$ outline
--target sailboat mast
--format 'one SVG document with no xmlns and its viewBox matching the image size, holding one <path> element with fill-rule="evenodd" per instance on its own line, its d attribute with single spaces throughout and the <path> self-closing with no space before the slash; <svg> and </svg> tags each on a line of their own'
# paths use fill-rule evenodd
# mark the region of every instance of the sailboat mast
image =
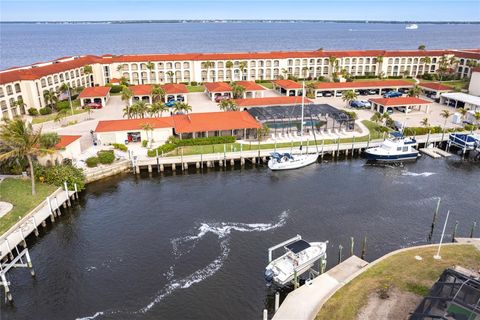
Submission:
<svg viewBox="0 0 480 320">
<path fill-rule="evenodd" d="M 306 82 L 302 81 L 302 92 L 301 109 L 301 136 L 303 136 L 304 130 L 304 106 L 305 88 L 305 83 Z"/>
</svg>

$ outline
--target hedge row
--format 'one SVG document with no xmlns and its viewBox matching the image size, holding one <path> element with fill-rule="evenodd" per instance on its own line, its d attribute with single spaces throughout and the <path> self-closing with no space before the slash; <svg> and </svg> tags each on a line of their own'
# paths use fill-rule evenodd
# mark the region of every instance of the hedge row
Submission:
<svg viewBox="0 0 480 320">
<path fill-rule="evenodd" d="M 184 139 L 182 140 L 174 137 L 170 137 L 167 143 L 155 149 L 148 150 L 147 154 L 150 157 L 156 157 L 156 150 L 158 150 L 158 155 L 165 154 L 174 150 L 178 147 L 183 146 L 209 145 L 218 144 L 234 143 L 237 139 L 233 136 L 217 136 L 215 137 L 211 137 L 188 139 Z"/>
<path fill-rule="evenodd" d="M 230 143 L 234 143 L 237 139 L 233 136 L 215 136 L 213 137 L 207 137 L 199 138 L 185 139 L 171 138 L 170 137 L 169 142 L 174 144 L 177 146 L 185 146 L 204 145 L 219 144 Z"/>
<path fill-rule="evenodd" d="M 430 131 L 430 134 L 441 133 L 442 133 L 443 129 L 439 126 L 434 126 L 436 127 L 406 127 L 403 132 L 407 136 L 421 135 L 425 135 L 429 133 Z"/>
<path fill-rule="evenodd" d="M 128 147 L 124 144 L 115 143 L 111 145 L 116 149 L 120 150 L 121 151 L 127 152 L 128 151 Z"/>
<path fill-rule="evenodd" d="M 75 183 L 79 191 L 84 189 L 85 183 L 85 178 L 82 170 L 71 165 L 56 165 L 47 167 L 41 166 L 35 167 L 35 177 L 39 180 L 59 187 L 63 187 L 64 182 L 67 182 L 67 185 L 70 190 L 74 189 Z"/>
<path fill-rule="evenodd" d="M 88 167 L 95 167 L 99 164 L 97 163 L 106 164 L 110 164 L 114 162 L 115 158 L 115 156 L 113 150 L 102 150 L 97 152 L 97 156 L 95 157 L 91 157 L 87 158 L 85 162 Z"/>
</svg>

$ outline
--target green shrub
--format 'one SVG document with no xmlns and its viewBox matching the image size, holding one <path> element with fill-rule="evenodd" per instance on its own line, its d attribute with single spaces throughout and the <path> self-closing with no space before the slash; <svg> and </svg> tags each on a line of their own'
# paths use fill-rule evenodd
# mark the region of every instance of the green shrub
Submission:
<svg viewBox="0 0 480 320">
<path fill-rule="evenodd" d="M 147 147 L 148 141 L 147 140 L 143 140 L 142 143 L 142 147 Z"/>
<path fill-rule="evenodd" d="M 50 107 L 47 107 L 39 109 L 39 113 L 42 115 L 47 115 L 52 113 L 52 109 Z"/>
<path fill-rule="evenodd" d="M 168 153 L 176 149 L 177 146 L 175 144 L 171 143 L 167 143 L 163 145 L 158 147 L 156 150 L 158 150 L 158 154 L 160 155 Z M 156 156 L 156 152 L 155 149 L 150 149 L 152 150 L 148 150 L 147 155 L 150 157 L 154 157 Z"/>
<path fill-rule="evenodd" d="M 40 179 L 42 176 L 42 180 L 46 183 L 54 185 L 59 187 L 63 187 L 65 181 L 67 185 L 70 190 L 74 190 L 74 185 L 76 184 L 79 191 L 84 189 L 85 183 L 85 178 L 82 170 L 71 165 L 65 164 L 60 165 L 50 166 L 49 167 L 39 166 L 35 168 L 35 175 L 36 179 Z"/>
<path fill-rule="evenodd" d="M 464 127 L 465 130 L 468 131 L 473 131 L 477 130 L 477 126 L 476 126 L 472 124 L 465 124 Z"/>
<path fill-rule="evenodd" d="M 29 108 L 28 110 L 28 114 L 32 116 L 37 116 L 39 113 L 37 109 L 35 108 Z"/>
<path fill-rule="evenodd" d="M 180 139 L 172 137 L 169 140 L 169 142 L 174 144 L 177 146 L 183 146 L 206 145 L 219 144 L 230 143 L 234 143 L 237 139 L 233 136 L 216 136 L 212 137 L 199 138 L 187 139 Z"/>
<path fill-rule="evenodd" d="M 195 81 L 192 81 L 191 84 L 191 86 L 196 86 L 199 84 Z"/>
<path fill-rule="evenodd" d="M 91 157 L 87 158 L 85 162 L 86 162 L 87 167 L 92 168 L 92 167 L 96 167 L 98 165 L 99 161 L 100 160 L 96 157 Z"/>
<path fill-rule="evenodd" d="M 442 133 L 442 129 L 440 126 L 436 126 L 434 127 L 407 127 L 404 129 L 404 133 L 406 136 L 425 135 L 429 133 L 430 131 L 430 134 L 438 133 Z"/>
<path fill-rule="evenodd" d="M 110 93 L 116 94 L 114 93 L 119 93 L 123 90 L 123 86 L 121 85 L 111 85 Z"/>
<path fill-rule="evenodd" d="M 40 137 L 40 145 L 41 147 L 46 149 L 50 149 L 54 148 L 54 146 L 60 142 L 60 138 L 56 132 L 49 132 L 42 134 Z"/>
<path fill-rule="evenodd" d="M 102 164 L 111 164 L 115 160 L 115 156 L 113 150 L 102 150 L 97 152 L 98 161 Z"/>
<path fill-rule="evenodd" d="M 128 147 L 126 145 L 122 144 L 115 143 L 111 145 L 116 149 L 120 150 L 121 151 L 127 152 L 128 151 Z"/>
<path fill-rule="evenodd" d="M 56 104 L 55 109 L 58 111 L 66 109 L 69 109 L 70 107 L 69 101 L 58 101 Z"/>
</svg>

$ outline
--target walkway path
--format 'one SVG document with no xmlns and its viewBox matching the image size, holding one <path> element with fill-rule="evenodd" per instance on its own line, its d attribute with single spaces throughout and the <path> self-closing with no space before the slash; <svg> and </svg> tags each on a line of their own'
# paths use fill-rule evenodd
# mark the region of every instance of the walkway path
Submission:
<svg viewBox="0 0 480 320">
<path fill-rule="evenodd" d="M 358 273 L 364 267 L 369 263 L 355 256 L 351 257 L 313 280 L 309 285 L 305 285 L 291 292 L 283 302 L 275 314 L 272 320 L 289 320 L 293 319 L 300 320 L 314 319 L 321 307 L 336 290 L 342 286 Z"/>
<path fill-rule="evenodd" d="M 0 201 L 0 218 L 7 214 L 9 212 L 13 209 L 13 205 L 12 204 L 8 202 Z"/>
</svg>

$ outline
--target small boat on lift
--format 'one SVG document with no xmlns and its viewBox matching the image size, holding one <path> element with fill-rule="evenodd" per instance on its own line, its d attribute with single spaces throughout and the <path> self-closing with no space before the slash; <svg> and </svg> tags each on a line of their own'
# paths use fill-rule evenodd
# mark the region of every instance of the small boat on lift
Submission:
<svg viewBox="0 0 480 320">
<path fill-rule="evenodd" d="M 269 248 L 269 263 L 266 268 L 264 276 L 267 283 L 268 284 L 274 283 L 281 286 L 285 285 L 294 280 L 295 276 L 297 277 L 310 270 L 319 259 L 324 259 L 323 262 L 326 263 L 327 254 L 326 253 L 328 241 L 324 242 L 308 242 L 302 239 L 300 235 L 297 236 L 283 242 L 273 247 Z M 280 248 L 284 248 L 286 253 L 272 261 L 272 255 L 273 251 Z"/>
<path fill-rule="evenodd" d="M 472 133 L 468 134 L 464 133 L 451 133 L 449 136 L 448 144 L 453 145 L 462 149 L 467 150 L 473 150 L 480 149 L 480 135 Z"/>
<path fill-rule="evenodd" d="M 384 141 L 382 143 L 379 147 L 375 147 L 369 148 L 364 151 L 365 156 L 367 160 L 385 162 L 390 162 L 410 160 L 416 160 L 421 154 L 414 148 L 416 145 L 416 141 L 414 138 L 410 138 L 404 137 L 401 132 L 390 132 L 390 137 Z"/>
</svg>

